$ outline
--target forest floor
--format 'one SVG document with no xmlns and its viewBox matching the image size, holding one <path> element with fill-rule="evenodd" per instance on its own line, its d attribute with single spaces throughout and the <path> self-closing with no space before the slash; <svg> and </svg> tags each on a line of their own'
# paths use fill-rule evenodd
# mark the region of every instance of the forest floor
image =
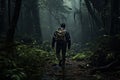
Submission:
<svg viewBox="0 0 120 80">
<path fill-rule="evenodd" d="M 114 76 L 113 73 L 107 72 L 103 73 L 99 73 L 91 74 L 91 70 L 92 68 L 86 66 L 88 65 L 86 61 L 85 60 L 79 61 L 68 59 L 66 59 L 65 66 L 65 70 L 63 71 L 61 67 L 60 68 L 58 64 L 53 64 L 49 62 L 47 63 L 46 68 L 46 72 L 42 80 L 120 80 L 120 79 Z"/>
<path fill-rule="evenodd" d="M 95 75 L 90 75 L 89 73 L 89 69 L 87 69 L 84 67 L 88 64 L 84 61 L 79 61 L 68 59 L 66 59 L 65 66 L 65 70 L 63 71 L 61 67 L 60 68 L 58 64 L 51 64 L 49 61 L 46 66 L 47 66 L 46 69 L 46 73 L 43 79 L 44 80 L 96 80 L 95 77 L 96 79 Z"/>
</svg>

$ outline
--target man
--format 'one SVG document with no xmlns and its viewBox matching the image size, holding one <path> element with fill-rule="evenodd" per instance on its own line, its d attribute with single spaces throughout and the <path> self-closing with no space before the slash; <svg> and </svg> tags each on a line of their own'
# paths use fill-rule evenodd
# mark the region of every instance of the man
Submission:
<svg viewBox="0 0 120 80">
<path fill-rule="evenodd" d="M 56 42 L 56 56 L 59 61 L 59 66 L 63 66 L 61 65 L 65 63 L 65 58 L 67 46 L 69 50 L 71 46 L 71 41 L 69 33 L 65 30 L 65 25 L 66 24 L 62 23 L 60 28 L 57 28 L 59 29 L 55 31 L 54 34 L 52 41 L 52 48 L 54 48 Z M 62 50 L 62 57 L 61 59 L 60 53 Z"/>
</svg>

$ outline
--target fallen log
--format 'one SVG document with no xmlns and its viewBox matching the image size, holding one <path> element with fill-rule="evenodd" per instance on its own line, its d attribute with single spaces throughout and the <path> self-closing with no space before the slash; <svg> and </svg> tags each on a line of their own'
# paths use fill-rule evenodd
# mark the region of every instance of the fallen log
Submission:
<svg viewBox="0 0 120 80">
<path fill-rule="evenodd" d="M 116 60 L 104 66 L 96 67 L 90 70 L 90 73 L 93 74 L 97 71 L 104 72 L 112 71 L 114 69 L 120 65 L 118 65 L 119 61 L 120 60 Z"/>
</svg>

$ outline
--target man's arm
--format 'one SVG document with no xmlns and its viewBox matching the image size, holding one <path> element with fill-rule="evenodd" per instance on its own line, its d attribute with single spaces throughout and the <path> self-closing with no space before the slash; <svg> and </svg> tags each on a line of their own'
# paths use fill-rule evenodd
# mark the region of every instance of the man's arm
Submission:
<svg viewBox="0 0 120 80">
<path fill-rule="evenodd" d="M 55 35 L 56 37 L 55 32 L 52 39 L 52 48 L 54 48 L 56 40 L 55 39 Z"/>
<path fill-rule="evenodd" d="M 67 37 L 68 49 L 72 48 L 71 47 L 71 38 L 69 32 L 67 32 Z"/>
</svg>

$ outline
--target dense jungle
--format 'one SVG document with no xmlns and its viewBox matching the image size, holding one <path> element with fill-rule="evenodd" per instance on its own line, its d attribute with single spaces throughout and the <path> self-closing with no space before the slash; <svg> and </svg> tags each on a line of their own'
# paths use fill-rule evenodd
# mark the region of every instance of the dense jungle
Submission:
<svg viewBox="0 0 120 80">
<path fill-rule="evenodd" d="M 0 80 L 120 80 L 120 0 L 0 0 Z M 56 30 L 60 27 L 62 23 L 66 23 L 66 29 L 69 33 L 71 38 L 71 48 L 66 51 L 64 68 L 58 65 L 59 62 L 56 56 L 56 52 L 55 48 L 52 48 L 52 39 Z"/>
</svg>

